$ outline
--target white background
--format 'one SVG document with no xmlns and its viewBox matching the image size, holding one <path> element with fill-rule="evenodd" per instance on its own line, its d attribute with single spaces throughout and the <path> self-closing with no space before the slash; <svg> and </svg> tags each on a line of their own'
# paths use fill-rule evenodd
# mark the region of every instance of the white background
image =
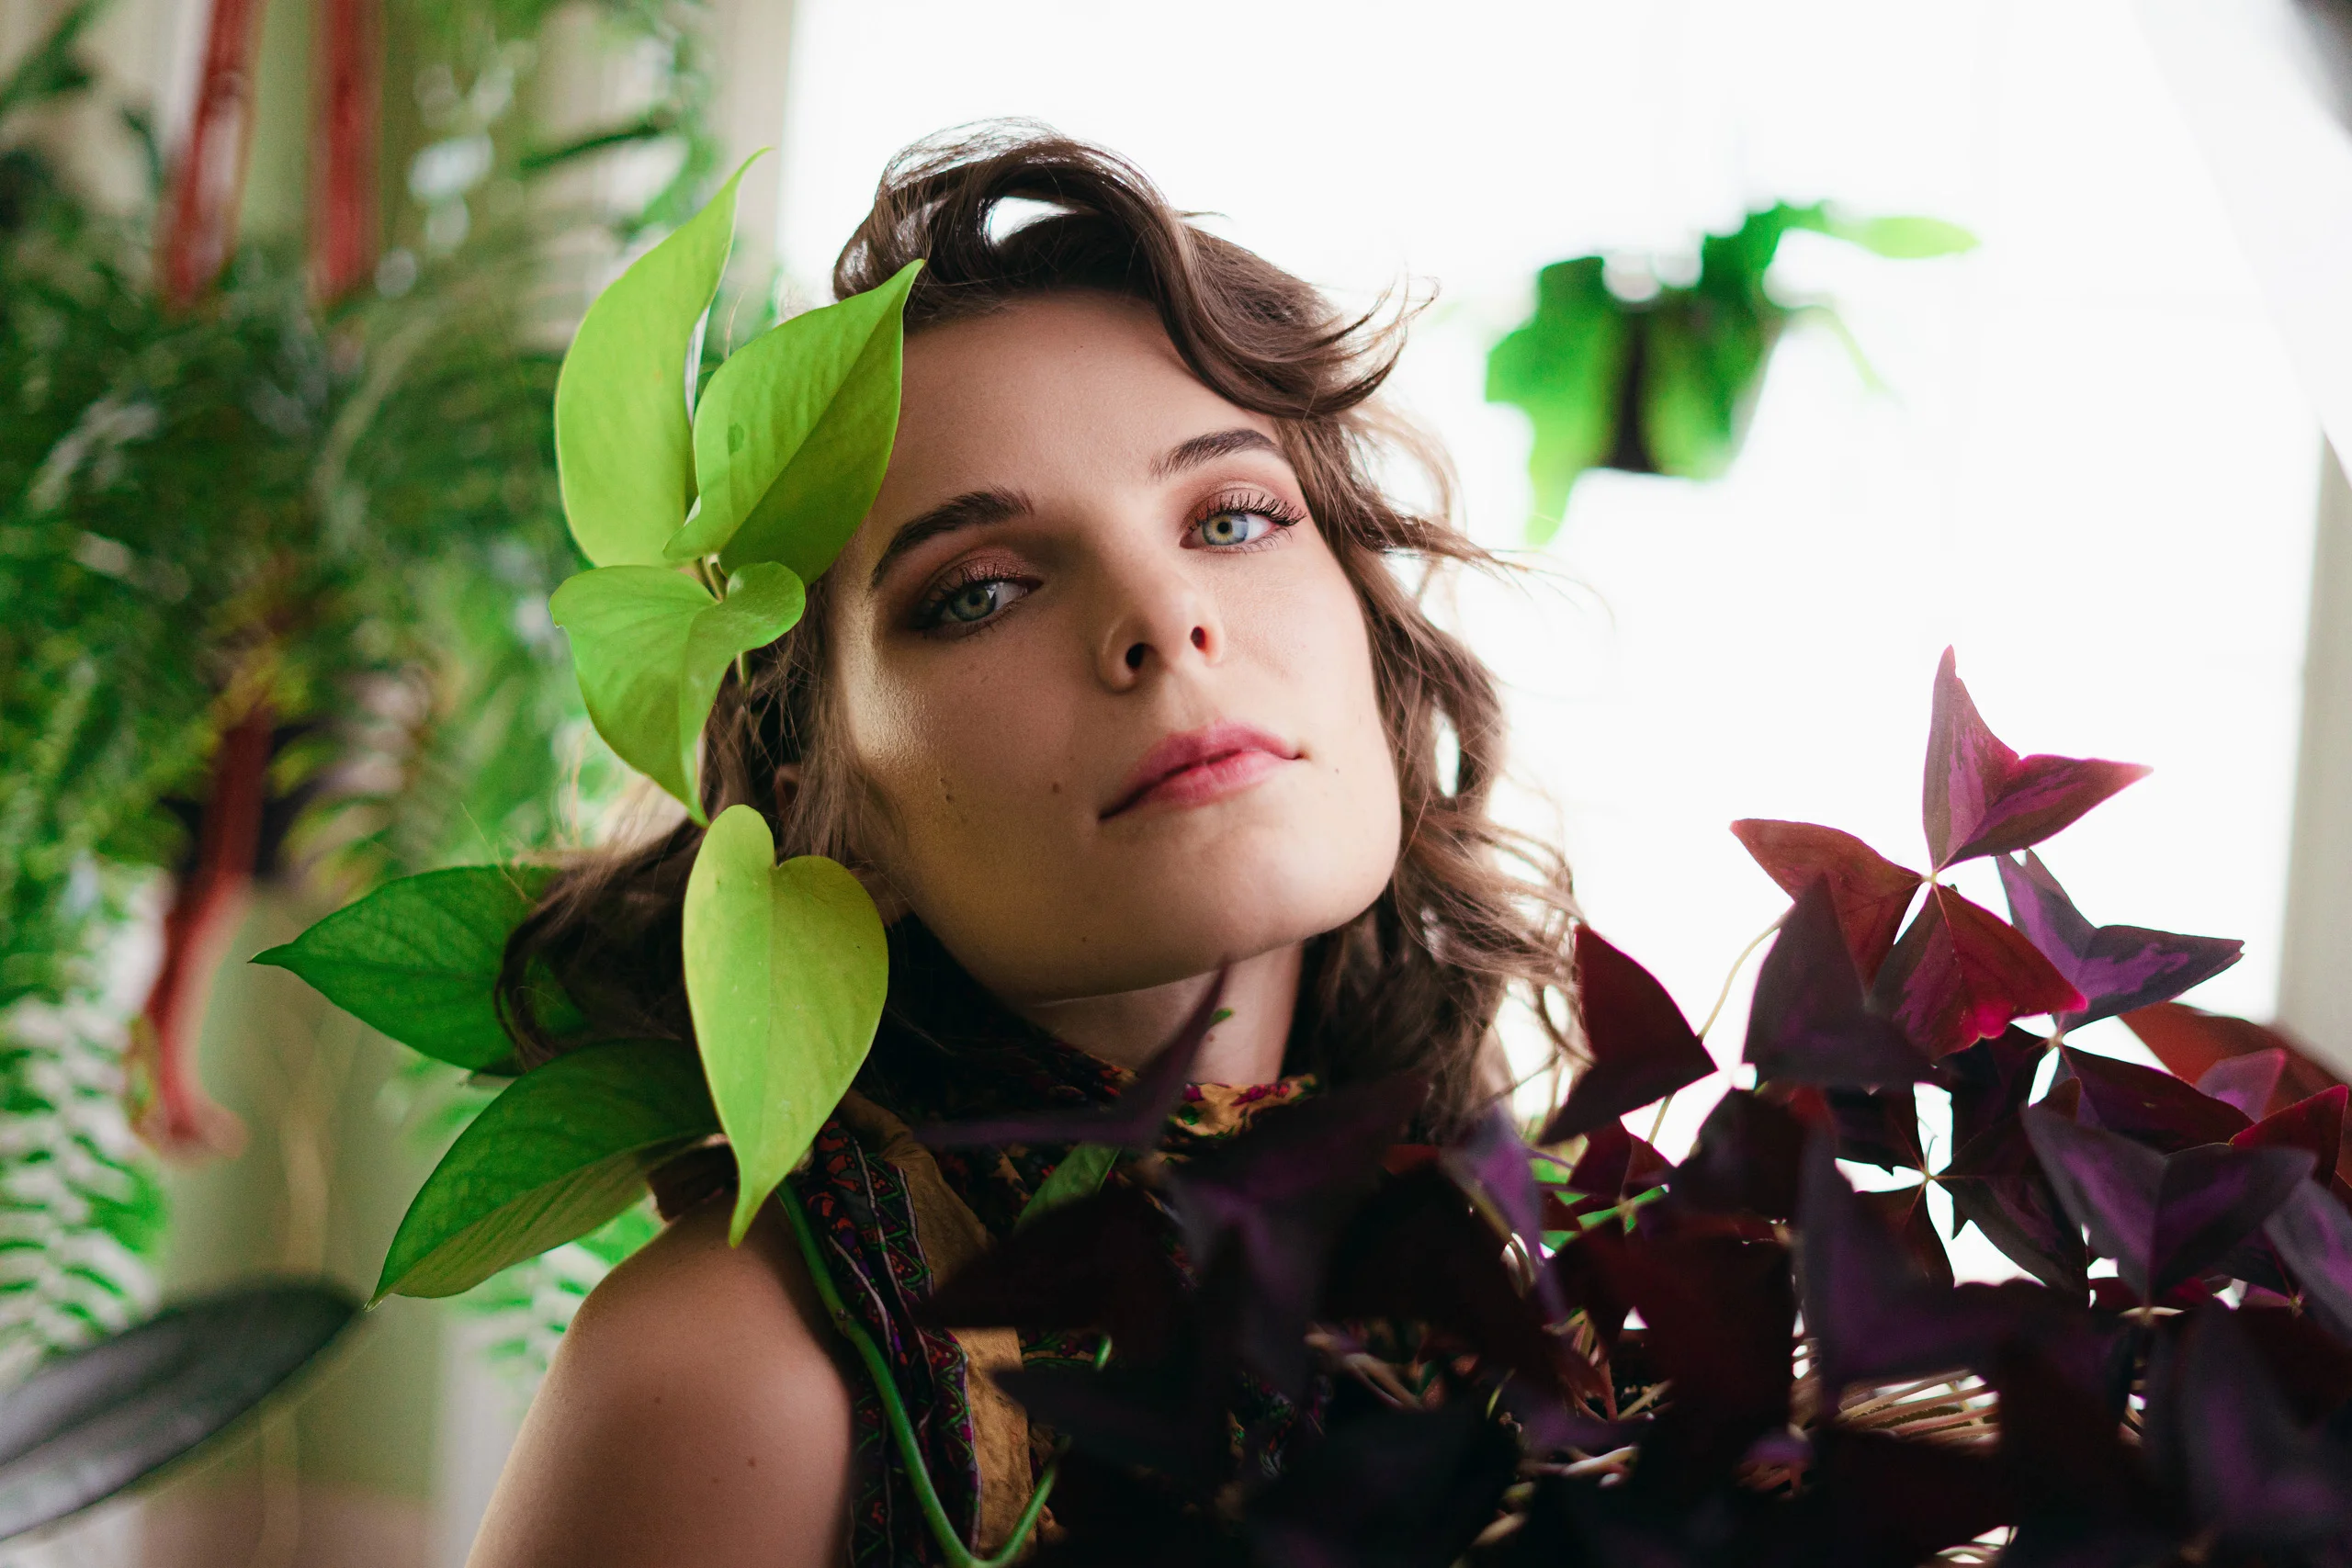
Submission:
<svg viewBox="0 0 2352 1568">
<path fill-rule="evenodd" d="M 1887 386 L 1874 392 L 1826 331 L 1795 329 L 1775 360 L 1742 461 L 1717 484 L 1591 475 L 1528 584 L 1466 592 L 1460 617 L 1512 690 L 1523 819 L 1565 835 L 1589 917 L 1703 1016 L 1734 955 L 1785 903 L 1724 829 L 1742 815 L 1824 820 L 1917 866 L 1920 768 L 1933 667 L 1947 643 L 1993 728 L 2015 747 L 2147 761 L 2157 773 L 2046 847 L 2046 859 L 2092 919 L 2245 938 L 2247 959 L 2190 999 L 2266 1017 L 2275 991 L 2319 445 L 2315 425 L 2200 160 L 2128 9 L 2117 0 L 1924 6 L 1867 0 L 1333 6 L 1195 0 L 1182 6 L 800 0 L 785 130 L 779 246 L 795 285 L 814 298 L 888 155 L 908 141 L 972 118 L 1025 115 L 1121 150 L 1227 233 L 1353 301 L 1399 285 L 1438 290 L 1395 383 L 1397 400 L 1452 446 L 1476 536 L 1515 546 L 1526 510 L 1524 417 L 1480 400 L 1485 349 L 1525 315 L 1539 265 L 1591 250 L 1688 261 L 1698 236 L 1778 197 L 1953 219 L 1984 241 L 1960 259 L 1892 264 L 1809 234 L 1788 242 L 1775 284 L 1788 297 L 1833 297 Z M 1724 1061 L 1737 1056 L 1745 978 L 1710 1043 Z M 1713 1092 L 1683 1096 L 1662 1140 L 1675 1153 Z M 1997 890 L 1963 874 L 1962 887 L 1999 909 Z M 2119 1025 L 2084 1042 L 2129 1053 Z"/>
</svg>

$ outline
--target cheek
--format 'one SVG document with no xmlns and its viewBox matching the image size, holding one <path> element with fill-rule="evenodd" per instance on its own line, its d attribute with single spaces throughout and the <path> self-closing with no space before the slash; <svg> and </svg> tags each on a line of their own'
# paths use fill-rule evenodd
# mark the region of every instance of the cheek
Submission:
<svg viewBox="0 0 2352 1568">
<path fill-rule="evenodd" d="M 848 749 L 867 793 L 882 807 L 878 843 L 862 846 L 910 890 L 955 875 L 957 866 L 981 865 L 1066 816 L 1070 796 L 1062 762 L 1070 751 L 1072 703 L 1057 699 L 1057 680 L 1048 650 L 1013 647 L 1017 627 L 989 635 L 988 657 L 924 660 L 917 670 L 897 668 L 854 639 L 839 670 Z"/>
</svg>

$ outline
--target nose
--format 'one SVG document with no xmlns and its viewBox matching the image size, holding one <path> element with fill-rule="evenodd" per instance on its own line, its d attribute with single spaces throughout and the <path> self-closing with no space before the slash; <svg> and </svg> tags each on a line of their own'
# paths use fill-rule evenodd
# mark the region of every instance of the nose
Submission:
<svg viewBox="0 0 2352 1568">
<path fill-rule="evenodd" d="M 1099 676 L 1109 690 L 1126 691 L 1193 660 L 1212 665 L 1223 656 L 1224 637 L 1213 601 L 1184 571 L 1163 561 L 1137 561 L 1116 573 L 1113 584 L 1113 613 L 1107 620 L 1097 656 Z"/>
</svg>

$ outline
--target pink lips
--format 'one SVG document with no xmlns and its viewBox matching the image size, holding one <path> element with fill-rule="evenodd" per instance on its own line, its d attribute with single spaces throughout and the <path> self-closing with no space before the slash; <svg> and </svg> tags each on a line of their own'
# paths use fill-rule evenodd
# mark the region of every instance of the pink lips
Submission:
<svg viewBox="0 0 2352 1568">
<path fill-rule="evenodd" d="M 1295 749 L 1264 731 L 1239 722 L 1221 721 L 1193 731 L 1169 737 L 1151 748 L 1129 776 L 1117 800 L 1101 815 L 1106 820 L 1147 805 L 1182 807 L 1204 804 L 1248 788 L 1300 754 Z"/>
</svg>

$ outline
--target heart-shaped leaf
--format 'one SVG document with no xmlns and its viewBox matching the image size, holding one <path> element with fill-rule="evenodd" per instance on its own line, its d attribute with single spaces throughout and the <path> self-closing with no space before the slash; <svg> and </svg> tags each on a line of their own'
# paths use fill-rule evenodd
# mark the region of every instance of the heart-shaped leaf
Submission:
<svg viewBox="0 0 2352 1568">
<path fill-rule="evenodd" d="M 696 495 L 689 405 L 704 317 L 716 293 L 732 244 L 737 186 L 751 160 L 747 160 L 707 205 L 626 270 L 590 307 L 564 359 L 555 391 L 554 417 L 560 487 L 571 530 L 582 554 L 597 567 L 657 565 Z"/>
<path fill-rule="evenodd" d="M 1735 820 L 1730 829 L 1775 883 L 1792 898 L 1801 897 L 1816 879 L 1826 877 L 1847 944 L 1865 982 L 1873 977 L 1890 948 L 1922 880 L 1918 874 L 1888 861 L 1858 838 L 1837 829 L 1812 824 L 1762 819 Z"/>
<path fill-rule="evenodd" d="M 845 867 L 820 856 L 802 856 L 777 865 L 769 826 L 754 808 L 739 804 L 719 814 L 707 833 L 689 877 L 684 910 L 685 976 L 690 1010 L 718 1120 L 735 1152 L 740 1181 L 729 1239 L 739 1243 L 763 1203 L 799 1159 L 848 1089 L 870 1047 L 886 997 L 888 963 L 884 928 L 870 897 Z"/>
<path fill-rule="evenodd" d="M 707 1091 L 693 1055 L 673 1042 L 616 1042 L 582 1047 L 522 1075 L 469 1124 L 419 1191 L 393 1238 L 375 1294 L 438 1297 L 464 1292 L 500 1270 L 591 1232 L 643 1197 L 646 1173 L 718 1128 Z"/>
<path fill-rule="evenodd" d="M 2086 997 L 2086 1007 L 2054 1019 L 2061 1031 L 2169 999 L 2237 963 L 2243 945 L 2239 941 L 2180 935 L 2126 926 L 2095 927 L 2082 916 L 2040 859 L 2028 850 L 2021 864 L 2002 854 L 1996 861 L 2014 922 L 2057 971 Z"/>
<path fill-rule="evenodd" d="M 1567 1097 L 1538 1137 L 1541 1144 L 1556 1144 L 1668 1095 L 1714 1072 L 1715 1063 L 1665 988 L 1647 971 L 1581 923 L 1574 936 L 1579 1010 L 1592 1061 L 1578 1075 Z"/>
<path fill-rule="evenodd" d="M 1930 1066 L 1898 1024 L 1871 1010 L 1865 1000 L 1861 980 L 1840 928 L 1826 876 L 1817 880 L 1797 899 L 1760 967 L 1752 1003 L 1744 1055 L 1766 1079 L 1868 1087 L 1913 1082 L 1930 1077 Z"/>
<path fill-rule="evenodd" d="M 514 1045 L 497 1012 L 494 993 L 509 935 L 532 910 L 552 874 L 547 867 L 471 865 L 396 879 L 314 924 L 293 942 L 266 950 L 251 961 L 290 970 L 361 1021 L 429 1056 L 474 1071 L 510 1066 Z"/>
<path fill-rule="evenodd" d="M 890 456 L 899 408 L 903 307 L 922 263 L 910 262 L 885 284 L 843 301 L 786 320 L 733 353 L 713 376 L 695 415 L 694 457 L 700 495 L 699 511 L 665 546 L 667 558 L 683 561 L 716 552 L 730 571 L 752 562 L 776 561 L 809 581 L 828 569 L 875 500 Z"/>
<path fill-rule="evenodd" d="M 582 694 L 597 730 L 616 752 L 684 804 L 696 822 L 704 820 L 698 784 L 701 733 L 727 669 L 739 655 L 771 644 L 797 623 L 806 603 L 802 580 L 785 567 L 761 562 L 734 574 L 723 602 L 678 570 L 647 566 L 614 566 L 576 575 L 561 585 L 549 601 L 553 618 L 569 633 Z"/>
<path fill-rule="evenodd" d="M 2083 997 L 2029 941 L 1994 915 L 1945 886 L 1938 885 L 1880 971 L 1874 987 L 1875 1006 L 1891 1016 L 1932 1058 L 1940 1058 L 2003 1031 L 2017 1018 L 2081 1009 Z"/>
<path fill-rule="evenodd" d="M 2165 1155 L 2111 1132 L 2079 1124 L 2030 1106 L 2021 1114 L 2026 1132 L 2066 1212 L 2087 1231 L 2098 1254 L 2114 1258 L 2120 1275 L 2143 1303 L 2152 1303 L 2174 1286 L 2197 1276 L 2271 1217 L 2310 1175 L 2312 1161 L 2305 1150 L 2280 1148 L 2241 1149 L 2223 1145 L 2203 1145 Z"/>
<path fill-rule="evenodd" d="M 1956 674 L 1954 654 L 1945 650 L 1936 681 L 1923 797 L 1923 820 L 1934 871 L 1978 855 L 2007 853 L 2035 844 L 2066 827 L 2101 801 L 2150 772 L 2141 765 L 2038 754 L 2021 758 L 1991 733 Z"/>
</svg>

